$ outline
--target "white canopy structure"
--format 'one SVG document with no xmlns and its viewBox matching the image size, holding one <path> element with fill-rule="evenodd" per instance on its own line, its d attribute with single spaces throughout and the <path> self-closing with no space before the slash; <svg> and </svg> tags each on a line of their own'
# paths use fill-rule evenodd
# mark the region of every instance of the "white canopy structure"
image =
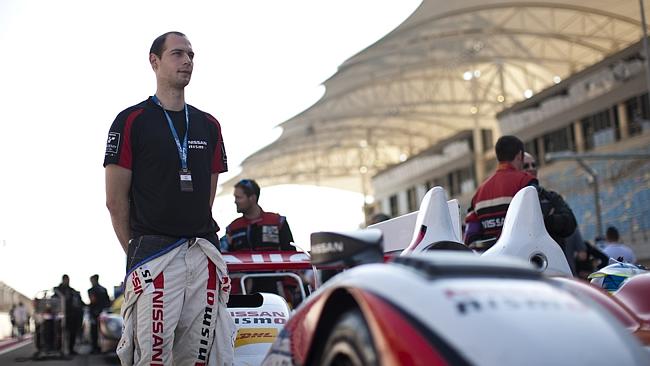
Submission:
<svg viewBox="0 0 650 366">
<path fill-rule="evenodd" d="M 240 177 L 256 178 L 263 186 L 286 183 L 323 185 L 370 194 L 370 177 L 382 169 L 405 160 L 439 141 L 463 130 L 473 130 L 477 180 L 481 180 L 484 174 L 482 161 L 485 142 L 479 129 L 491 129 L 498 135 L 495 113 L 639 40 L 642 34 L 638 0 L 499 1 L 495 0 L 424 0 L 415 12 L 399 26 L 383 38 L 343 63 L 332 77 L 324 82 L 326 89 L 324 96 L 311 107 L 281 124 L 283 131 L 279 139 L 250 156 L 243 162 Z"/>
</svg>

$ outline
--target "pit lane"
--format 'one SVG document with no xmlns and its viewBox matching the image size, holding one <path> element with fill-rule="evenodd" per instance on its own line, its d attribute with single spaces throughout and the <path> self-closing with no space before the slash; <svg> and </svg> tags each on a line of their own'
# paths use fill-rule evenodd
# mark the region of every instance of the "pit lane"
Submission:
<svg viewBox="0 0 650 366">
<path fill-rule="evenodd" d="M 120 365 L 119 360 L 115 354 L 109 355 L 100 355 L 90 354 L 90 347 L 86 345 L 77 346 L 77 350 L 79 354 L 73 357 L 48 357 L 38 360 L 32 359 L 36 351 L 36 348 L 31 339 L 27 339 L 21 342 L 9 342 L 0 344 L 0 365 L 7 366 L 13 365 L 36 366 L 51 366 L 60 365 L 79 366 L 102 365 Z"/>
</svg>

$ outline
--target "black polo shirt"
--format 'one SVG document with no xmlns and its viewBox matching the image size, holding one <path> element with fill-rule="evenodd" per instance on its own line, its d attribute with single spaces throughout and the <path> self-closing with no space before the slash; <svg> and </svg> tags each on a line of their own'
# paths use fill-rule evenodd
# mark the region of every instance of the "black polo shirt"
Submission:
<svg viewBox="0 0 650 366">
<path fill-rule="evenodd" d="M 188 166 L 192 176 L 193 192 L 181 192 L 179 173 L 181 166 L 178 150 L 167 120 L 162 109 L 150 98 L 119 113 L 109 131 L 104 162 L 104 167 L 110 164 L 116 164 L 132 171 L 132 178 L 130 192 L 130 225 L 132 238 L 142 235 L 163 235 L 175 237 L 202 237 L 216 233 L 219 229 L 212 217 L 210 202 L 210 175 L 227 171 L 227 160 L 219 122 L 209 114 L 189 105 Z M 182 143 L 186 128 L 185 113 L 181 111 L 168 111 L 179 137 Z"/>
</svg>

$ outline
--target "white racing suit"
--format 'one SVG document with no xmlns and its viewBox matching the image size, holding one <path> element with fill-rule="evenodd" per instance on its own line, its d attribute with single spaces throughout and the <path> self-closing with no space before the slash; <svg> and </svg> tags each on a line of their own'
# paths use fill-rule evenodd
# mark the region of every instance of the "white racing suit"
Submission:
<svg viewBox="0 0 650 366">
<path fill-rule="evenodd" d="M 230 290 L 230 281 L 225 263 L 216 247 L 206 239 L 198 238 L 188 240 L 182 239 L 150 258 L 143 261 L 126 274 L 124 302 L 121 311 L 124 322 L 123 334 L 117 348 L 117 353 L 123 366 L 140 365 L 162 366 L 173 365 L 187 366 L 230 365 L 234 364 L 234 341 L 236 330 L 234 323 L 226 307 Z"/>
</svg>

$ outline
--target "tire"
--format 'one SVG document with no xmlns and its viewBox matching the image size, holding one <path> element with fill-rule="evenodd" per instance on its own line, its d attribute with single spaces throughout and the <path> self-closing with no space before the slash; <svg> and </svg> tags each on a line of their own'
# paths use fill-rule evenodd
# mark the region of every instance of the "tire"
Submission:
<svg viewBox="0 0 650 366">
<path fill-rule="evenodd" d="M 379 364 L 377 354 L 375 350 L 369 329 L 361 312 L 357 308 L 346 312 L 338 319 L 327 339 L 318 365 L 331 366 L 376 366 Z"/>
</svg>

